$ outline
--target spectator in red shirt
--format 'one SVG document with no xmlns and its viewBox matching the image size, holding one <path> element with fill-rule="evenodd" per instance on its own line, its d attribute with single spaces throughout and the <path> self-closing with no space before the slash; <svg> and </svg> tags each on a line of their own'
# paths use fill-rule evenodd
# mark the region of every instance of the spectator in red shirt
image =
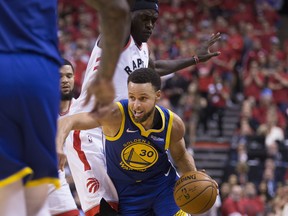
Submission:
<svg viewBox="0 0 288 216">
<path fill-rule="evenodd" d="M 251 216 L 256 216 L 260 215 L 264 213 L 264 203 L 262 199 L 257 194 L 255 183 L 249 182 L 245 185 L 244 192 L 244 197 L 241 201 L 245 211 L 246 215 Z"/>
<path fill-rule="evenodd" d="M 214 83 L 210 84 L 208 87 L 208 98 L 209 114 L 207 112 L 206 115 L 210 115 L 216 114 L 217 116 L 217 124 L 219 133 L 218 136 L 221 137 L 223 136 L 223 119 L 226 106 L 227 103 L 230 98 L 230 96 L 229 89 L 224 85 L 223 81 L 220 76 L 215 76 L 214 81 Z"/>
<path fill-rule="evenodd" d="M 207 113 L 209 113 L 208 101 L 208 93 L 209 85 L 213 83 L 214 78 L 213 74 L 212 61 L 210 61 L 206 63 L 205 64 L 201 63 L 197 65 L 194 71 L 192 71 L 193 75 L 195 76 L 195 80 L 197 84 L 198 88 L 197 90 L 198 90 L 200 97 L 201 102 L 202 100 L 202 107 L 200 111 L 199 112 L 199 117 L 197 125 L 197 129 L 203 126 L 203 132 L 206 133 L 208 129 L 208 117 Z"/>
<path fill-rule="evenodd" d="M 246 99 L 252 97 L 258 102 L 259 100 L 261 91 L 264 86 L 265 79 L 264 75 L 260 70 L 258 62 L 255 60 L 254 60 L 250 62 L 248 70 L 244 71 L 243 79 L 244 91 L 244 96 Z"/>
<path fill-rule="evenodd" d="M 271 89 L 266 88 L 261 92 L 259 102 L 253 109 L 252 112 L 252 117 L 259 125 L 262 124 L 266 123 L 266 120 L 267 112 L 271 106 L 275 106 L 275 102 L 273 100 L 272 93 Z M 277 108 L 276 115 L 278 120 L 277 125 L 278 126 L 284 129 L 286 126 L 286 121 L 284 116 Z"/>
<path fill-rule="evenodd" d="M 267 55 L 267 51 L 263 48 L 262 44 L 259 38 L 256 38 L 252 40 L 251 49 L 246 53 L 244 58 L 243 61 L 243 66 L 244 70 L 248 70 L 251 63 L 251 61 L 259 61 L 259 56 L 262 55 Z"/>
<path fill-rule="evenodd" d="M 286 73 L 285 72 L 282 64 L 280 62 L 279 65 L 277 69 L 272 72 L 268 78 L 268 86 L 273 92 L 273 97 L 275 102 L 278 106 L 283 114 L 286 114 L 286 111 L 288 107 L 288 99 L 287 95 L 288 91 L 288 74 Z"/>
<path fill-rule="evenodd" d="M 234 185 L 232 188 L 230 193 L 228 197 L 223 202 L 221 209 L 222 216 L 232 216 L 233 214 L 239 216 L 244 216 L 245 214 L 245 209 L 243 203 L 244 202 L 241 202 L 243 194 L 242 196 L 242 192 L 243 193 L 241 186 L 237 185 Z"/>
</svg>

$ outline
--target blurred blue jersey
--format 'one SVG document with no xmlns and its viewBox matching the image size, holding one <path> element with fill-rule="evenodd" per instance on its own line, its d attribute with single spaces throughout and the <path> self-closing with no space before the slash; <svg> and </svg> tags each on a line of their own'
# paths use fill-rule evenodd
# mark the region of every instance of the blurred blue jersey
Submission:
<svg viewBox="0 0 288 216">
<path fill-rule="evenodd" d="M 58 49 L 57 28 L 57 0 L 1 0 L 0 3 L 0 53 L 18 53 L 27 52 L 41 55 L 50 58 L 60 64 L 60 57 Z"/>
</svg>

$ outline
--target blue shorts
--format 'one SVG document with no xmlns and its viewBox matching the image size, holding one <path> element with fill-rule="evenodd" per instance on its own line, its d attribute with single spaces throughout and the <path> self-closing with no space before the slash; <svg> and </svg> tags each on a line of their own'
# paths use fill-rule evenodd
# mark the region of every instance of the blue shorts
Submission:
<svg viewBox="0 0 288 216">
<path fill-rule="evenodd" d="M 188 215 L 181 211 L 179 207 L 175 204 L 173 193 L 175 184 L 178 179 L 174 169 L 172 167 L 169 176 L 160 176 L 141 182 L 130 184 L 129 185 L 116 180 L 114 181 L 119 197 L 119 211 L 121 215 L 126 216 L 172 216 L 177 214 L 180 215 Z"/>
<path fill-rule="evenodd" d="M 60 98 L 59 81 L 59 65 L 56 63 L 41 56 L 32 54 L 10 54 L 0 53 L 0 132 L 0 188 L 22 179 L 26 186 L 36 186 L 43 183 L 51 183 L 58 187 L 59 185 L 55 141 L 58 111 Z"/>
</svg>

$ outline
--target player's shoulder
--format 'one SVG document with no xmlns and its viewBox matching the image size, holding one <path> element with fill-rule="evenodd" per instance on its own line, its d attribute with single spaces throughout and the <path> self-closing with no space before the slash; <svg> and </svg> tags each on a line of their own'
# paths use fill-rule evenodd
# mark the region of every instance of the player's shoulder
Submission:
<svg viewBox="0 0 288 216">
<path fill-rule="evenodd" d="M 170 116 L 172 113 L 173 117 L 172 126 L 172 131 L 173 131 L 180 136 L 184 135 L 185 131 L 185 126 L 183 121 L 176 113 L 172 112 L 171 112 Z"/>
</svg>

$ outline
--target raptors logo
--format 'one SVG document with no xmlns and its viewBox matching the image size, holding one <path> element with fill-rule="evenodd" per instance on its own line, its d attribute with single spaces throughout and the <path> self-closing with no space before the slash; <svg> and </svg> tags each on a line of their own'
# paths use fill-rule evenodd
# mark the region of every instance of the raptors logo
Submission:
<svg viewBox="0 0 288 216">
<path fill-rule="evenodd" d="M 96 192 L 99 188 L 100 186 L 99 181 L 95 178 L 89 178 L 88 177 L 86 186 L 90 194 L 91 193 L 96 193 Z"/>
</svg>

